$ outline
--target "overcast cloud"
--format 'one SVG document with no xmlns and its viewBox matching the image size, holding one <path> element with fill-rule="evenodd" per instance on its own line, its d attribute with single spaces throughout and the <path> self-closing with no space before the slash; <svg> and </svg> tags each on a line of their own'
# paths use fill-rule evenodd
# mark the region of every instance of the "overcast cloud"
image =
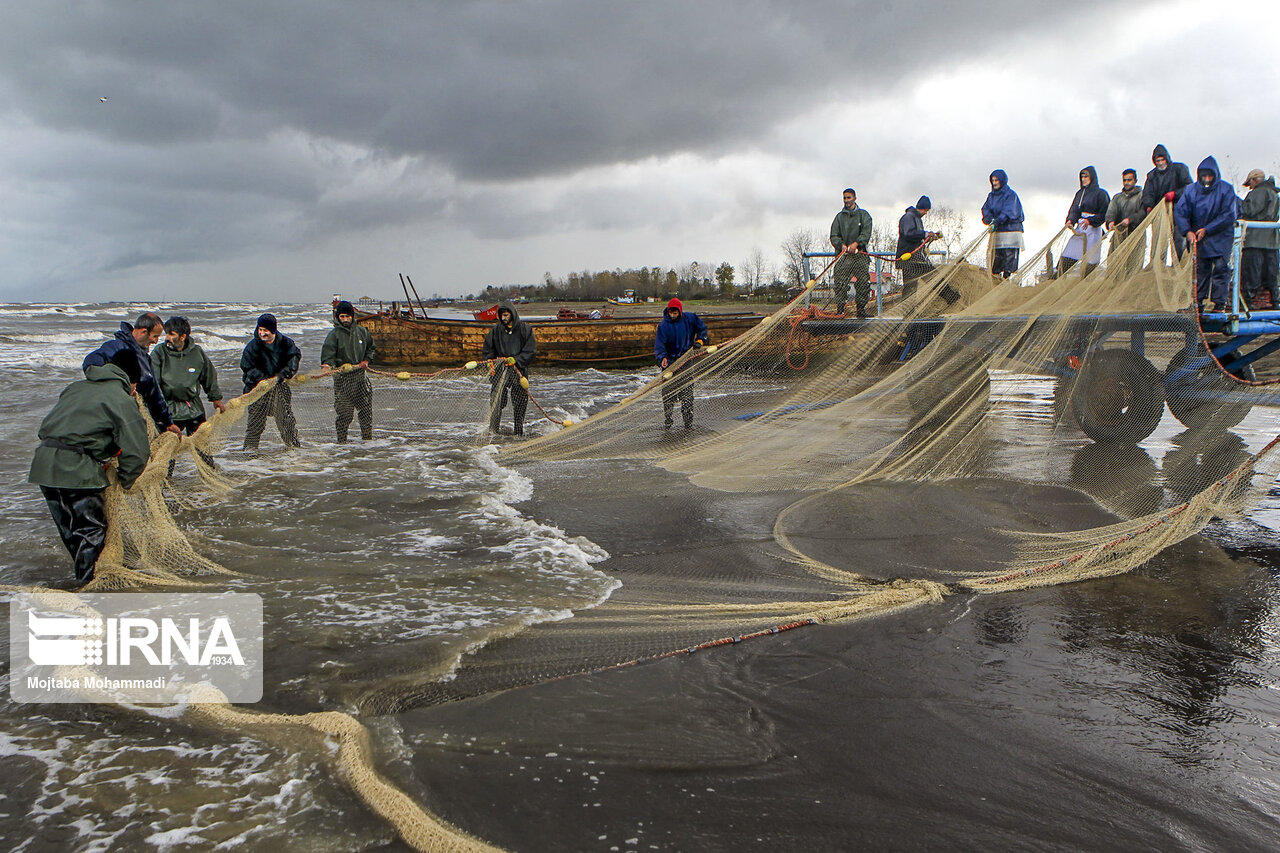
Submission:
<svg viewBox="0 0 1280 853">
<path fill-rule="evenodd" d="M 1029 244 L 1048 237 L 1063 218 L 1081 166 L 1094 163 L 1112 191 L 1124 166 L 1146 171 L 1156 141 L 1192 166 L 1213 153 L 1237 182 L 1253 166 L 1276 170 L 1279 121 L 1270 94 L 1280 88 L 1280 65 L 1271 42 L 1280 20 L 1276 2 L 1219 4 L 1206 27 L 1200 3 L 896 2 L 472 2 L 405 1 L 37 2 L 9 9 L 0 45 L 0 299 L 327 299 L 330 293 L 393 295 L 400 270 L 413 275 L 420 291 L 453 294 L 575 270 L 741 260 L 756 246 L 771 258 L 797 226 L 825 230 L 849 183 L 878 221 L 890 223 L 923 191 L 939 204 L 976 212 L 992 168 L 1005 168 L 1029 211 Z"/>
</svg>

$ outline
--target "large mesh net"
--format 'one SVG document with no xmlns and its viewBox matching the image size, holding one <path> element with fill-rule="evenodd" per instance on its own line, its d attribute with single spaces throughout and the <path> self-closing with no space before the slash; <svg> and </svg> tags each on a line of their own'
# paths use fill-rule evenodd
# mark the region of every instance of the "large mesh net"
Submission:
<svg viewBox="0 0 1280 853">
<path fill-rule="evenodd" d="M 907 294 L 881 300 L 878 316 L 863 320 L 836 310 L 845 293 L 827 269 L 786 306 L 740 337 L 692 350 L 614 405 L 558 397 L 555 383 L 531 384 L 530 440 L 500 439 L 499 462 L 517 467 L 536 484 L 535 510 L 587 537 L 621 524 L 633 530 L 630 548 L 603 565 L 623 586 L 602 604 L 565 620 L 521 628 L 466 654 L 459 666 L 420 662 L 363 682 L 347 698 L 361 715 L 383 714 L 734 642 L 823 621 L 881 615 L 959 592 L 989 593 L 1124 573 L 1199 530 L 1214 516 L 1230 516 L 1253 504 L 1280 471 L 1275 439 L 1245 441 L 1237 427 L 1251 416 L 1267 436 L 1276 399 L 1262 368 L 1266 341 L 1206 328 L 1195 310 L 1194 256 L 1173 251 L 1167 205 L 1131 233 L 1072 263 L 1067 228 L 1005 279 L 990 275 L 990 234 L 983 234 L 946 264 L 899 258 L 894 265 L 912 282 Z M 186 438 L 155 436 L 150 468 L 130 492 L 110 488 L 111 545 L 99 564 L 95 588 L 216 582 L 220 568 L 196 531 L 185 531 L 173 520 L 184 508 L 237 499 L 243 464 L 226 466 L 221 458 L 243 442 L 247 419 L 269 424 L 256 464 L 284 475 L 323 459 L 332 439 L 335 395 L 357 393 L 378 426 L 406 443 L 428 436 L 470 446 L 494 442 L 489 426 L 509 366 L 496 360 L 424 374 L 350 370 L 260 385 Z M 214 705 L 190 712 L 204 722 L 246 732 L 307 725 L 343 742 L 339 762 L 361 796 L 420 849 L 472 849 L 480 843 L 436 820 L 375 774 L 358 725 L 344 714 L 265 715 Z M 1158 469 L 1142 443 L 1164 445 Z M 283 440 L 303 449 L 281 454 L 271 422 Z"/>
</svg>

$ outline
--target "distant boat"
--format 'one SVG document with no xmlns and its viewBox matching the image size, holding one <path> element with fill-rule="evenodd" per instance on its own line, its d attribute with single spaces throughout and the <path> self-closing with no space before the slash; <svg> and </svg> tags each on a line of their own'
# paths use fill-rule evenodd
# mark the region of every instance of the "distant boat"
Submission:
<svg viewBox="0 0 1280 853">
<path fill-rule="evenodd" d="M 499 305 L 495 304 L 490 307 L 481 311 L 473 312 L 473 316 L 477 321 L 493 323 L 498 320 Z"/>
<path fill-rule="evenodd" d="M 591 319 L 528 319 L 535 331 L 538 353 L 535 363 L 555 366 L 628 367 L 653 363 L 653 349 L 656 327 L 661 315 L 632 317 Z M 492 310 L 494 320 L 473 320 L 408 317 L 393 305 L 391 310 L 374 314 L 357 313 L 357 321 L 373 334 L 377 350 L 376 364 L 404 368 L 420 366 L 459 365 L 481 357 L 484 337 L 496 319 L 497 305 Z M 723 343 L 759 324 L 765 315 L 748 312 L 722 313 L 698 313 L 708 327 L 712 343 Z"/>
</svg>

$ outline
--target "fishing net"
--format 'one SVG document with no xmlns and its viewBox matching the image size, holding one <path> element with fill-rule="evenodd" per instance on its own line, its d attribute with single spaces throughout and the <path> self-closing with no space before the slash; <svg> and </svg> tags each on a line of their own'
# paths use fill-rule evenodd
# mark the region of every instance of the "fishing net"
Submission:
<svg viewBox="0 0 1280 853">
<path fill-rule="evenodd" d="M 1129 572 L 1217 516 L 1230 516 L 1253 504 L 1280 472 L 1275 439 L 1247 444 L 1236 427 L 1271 416 L 1276 398 L 1248 354 L 1267 355 L 1265 341 L 1205 329 L 1194 305 L 1193 253 L 1176 256 L 1166 204 L 1122 241 L 1104 241 L 1096 257 L 1070 262 L 1072 233 L 1066 228 L 1006 279 L 991 276 L 989 233 L 937 268 L 924 255 L 891 263 L 911 284 L 907 294 L 880 298 L 879 315 L 864 321 L 838 310 L 846 289 L 825 270 L 788 304 L 739 337 L 694 349 L 625 398 L 583 419 L 595 406 L 532 384 L 530 440 L 501 440 L 499 463 L 518 468 L 536 484 L 534 509 L 572 533 L 596 539 L 625 526 L 629 545 L 601 566 L 624 584 L 607 601 L 570 619 L 517 630 L 472 652 L 457 669 L 410 665 L 361 684 L 352 700 L 361 714 L 384 714 L 701 649 L 833 620 L 883 615 L 959 592 L 984 594 Z M 151 467 L 130 492 L 110 489 L 111 547 L 100 562 L 95 587 L 206 581 L 221 570 L 193 533 L 174 524 L 174 510 L 237 498 L 248 467 L 284 475 L 322 463 L 335 435 L 335 395 L 356 393 L 380 431 L 406 443 L 431 435 L 472 447 L 493 442 L 489 419 L 507 366 L 495 360 L 428 374 L 358 371 L 262 384 L 186 438 L 156 436 Z M 189 713 L 240 732 L 308 725 L 349 745 L 338 760 L 360 795 L 420 849 L 469 849 L 478 842 L 430 818 L 374 773 L 360 727 L 349 717 L 260 715 L 214 704 Z M 260 454 L 245 461 L 240 452 L 248 417 L 269 421 Z"/>
</svg>

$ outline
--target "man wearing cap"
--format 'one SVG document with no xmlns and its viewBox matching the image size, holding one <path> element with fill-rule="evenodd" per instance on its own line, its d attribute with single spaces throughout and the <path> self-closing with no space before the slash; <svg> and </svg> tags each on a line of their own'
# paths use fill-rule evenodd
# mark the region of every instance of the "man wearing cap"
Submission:
<svg viewBox="0 0 1280 853">
<path fill-rule="evenodd" d="M 851 188 L 846 188 L 843 192 L 844 207 L 835 215 L 830 230 L 830 243 L 839 254 L 834 266 L 834 291 L 837 312 L 843 314 L 846 308 L 851 282 L 855 292 L 856 311 L 859 318 L 866 318 L 865 309 L 870 293 L 869 269 L 871 262 L 865 250 L 872 238 L 873 224 L 871 215 L 856 204 L 856 192 Z"/>
<path fill-rule="evenodd" d="M 345 442 L 354 416 L 358 415 L 362 440 L 372 439 L 372 388 L 366 370 L 376 350 L 371 333 L 355 322 L 355 309 L 349 301 L 343 300 L 338 302 L 334 310 L 334 327 L 328 334 L 322 346 L 321 360 L 322 370 L 325 374 L 345 368 L 348 372 L 338 373 L 334 378 L 334 404 L 336 416 L 335 422 L 337 442 Z"/>
<path fill-rule="evenodd" d="M 163 323 L 159 315 L 153 312 L 145 312 L 138 316 L 134 324 L 122 322 L 113 339 L 106 342 L 85 357 L 81 368 L 86 371 L 92 366 L 101 366 L 107 364 L 115 353 L 123 349 L 134 350 L 141 372 L 141 378 L 137 386 L 158 430 L 181 434 L 181 429 L 175 425 L 159 384 L 155 376 L 149 352 L 164 334 Z"/>
<path fill-rule="evenodd" d="M 119 483 L 128 490 L 145 469 L 150 454 L 146 423 L 133 397 L 142 375 L 137 353 L 131 348 L 117 348 L 104 363 L 85 367 L 86 379 L 68 384 L 38 430 L 40 441 L 31 464 L 28 482 L 39 486 L 66 550 L 72 557 L 76 580 L 82 585 L 93 580 L 96 562 L 104 547 L 107 527 L 104 491 L 109 484 L 107 470 L 112 459 L 116 460 Z"/>
<path fill-rule="evenodd" d="M 290 447 L 301 446 L 291 403 L 291 391 L 287 380 L 296 375 L 302 354 L 292 339 L 278 332 L 277 321 L 273 314 L 265 313 L 258 318 L 253 339 L 244 348 L 240 363 L 246 395 L 265 379 L 274 379 L 274 383 L 268 392 L 249 406 L 244 449 L 256 452 L 268 416 L 273 414 L 283 442 Z"/>
<path fill-rule="evenodd" d="M 923 218 L 931 209 L 931 201 L 928 196 L 922 195 L 914 206 L 906 209 L 898 224 L 899 234 L 895 255 L 895 266 L 901 271 L 903 286 L 903 296 L 908 297 L 915 292 L 918 279 L 933 269 L 933 264 L 929 261 L 927 245 L 939 236 L 938 232 L 926 231 L 923 225 Z"/>
<path fill-rule="evenodd" d="M 681 300 L 673 297 L 666 307 L 663 318 L 657 325 L 654 353 L 656 361 L 664 376 L 661 392 L 664 415 L 664 429 L 671 429 L 673 422 L 674 403 L 679 399 L 685 429 L 691 429 L 693 424 L 693 386 L 690 373 L 677 369 L 669 376 L 664 372 L 691 349 L 704 346 L 709 341 L 709 332 L 704 322 L 694 312 L 684 312 Z"/>
<path fill-rule="evenodd" d="M 1264 290 L 1269 294 L 1272 310 L 1280 310 L 1280 294 L 1278 286 L 1278 250 L 1280 246 L 1280 231 L 1273 229 L 1245 228 L 1241 266 L 1241 284 L 1242 296 L 1253 308 L 1253 303 Z M 1276 222 L 1280 213 L 1280 201 L 1273 178 L 1266 178 L 1262 169 L 1253 169 L 1243 184 L 1249 191 L 1242 203 L 1241 219 L 1248 221 Z"/>
</svg>

